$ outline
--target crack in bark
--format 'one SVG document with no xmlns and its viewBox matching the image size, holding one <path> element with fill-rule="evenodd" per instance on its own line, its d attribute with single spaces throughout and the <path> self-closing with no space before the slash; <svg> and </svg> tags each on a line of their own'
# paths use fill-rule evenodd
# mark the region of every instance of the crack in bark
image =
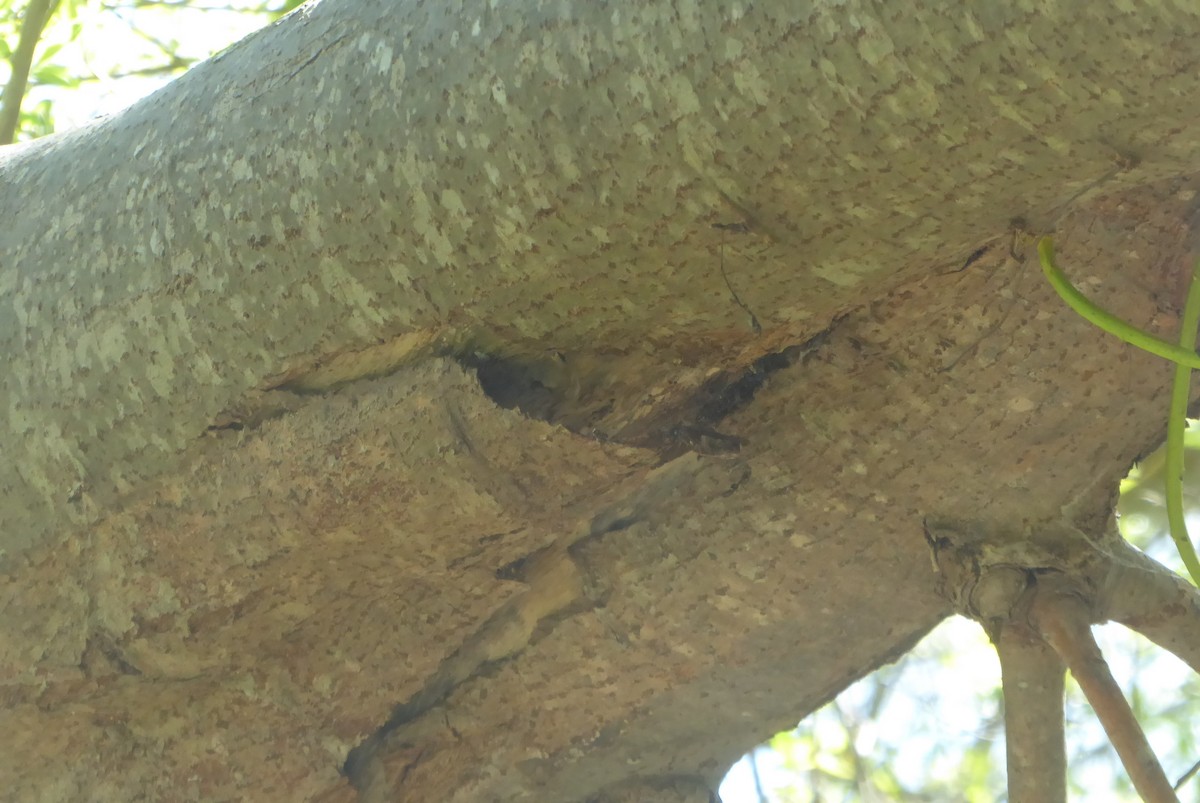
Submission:
<svg viewBox="0 0 1200 803">
<path fill-rule="evenodd" d="M 490 617 L 456 650 L 445 659 L 417 693 L 395 707 L 384 725 L 348 754 L 343 770 L 353 785 L 361 789 L 367 781 L 368 766 L 388 743 L 390 737 L 404 725 L 415 720 L 441 702 L 458 686 L 494 664 L 517 655 L 529 644 L 537 625 L 550 615 L 566 608 L 582 596 L 582 575 L 574 562 L 561 548 L 553 548 L 533 562 L 530 568 L 527 589 L 506 603 Z"/>
<path fill-rule="evenodd" d="M 773 374 L 807 360 L 827 341 L 829 336 L 846 316 L 842 315 L 835 318 L 823 329 L 802 342 L 762 355 L 743 370 L 719 373 L 700 386 L 688 399 L 655 416 L 653 421 L 641 422 L 613 440 L 655 450 L 667 460 L 691 450 L 704 455 L 737 453 L 743 444 L 741 437 L 719 431 L 716 426 L 730 416 L 749 405 Z"/>
<path fill-rule="evenodd" d="M 721 230 L 722 234 L 719 263 L 720 273 L 735 304 L 748 315 L 752 328 L 756 335 L 761 335 L 763 330 L 757 317 L 747 304 L 743 301 L 733 286 L 728 274 L 725 263 L 725 241 L 724 236 L 725 232 L 731 232 L 742 234 L 750 232 L 752 227 L 747 223 L 725 224 L 713 224 L 713 227 Z"/>
<path fill-rule="evenodd" d="M 840 315 L 807 340 L 763 354 L 744 368 L 721 371 L 687 394 L 662 401 L 655 410 L 606 433 L 593 426 L 610 414 L 620 399 L 637 390 L 635 384 L 619 385 L 623 354 L 569 353 L 527 342 L 522 348 L 484 334 L 461 339 L 433 329 L 412 332 L 369 347 L 324 356 L 312 364 L 276 377 L 221 413 L 204 431 L 204 435 L 219 437 L 227 433 L 243 433 L 296 411 L 311 397 L 327 396 L 357 382 L 385 378 L 423 358 L 442 356 L 474 372 L 485 395 L 502 408 L 517 410 L 528 417 L 556 424 L 584 437 L 653 449 L 667 462 L 690 450 L 706 455 L 738 453 L 743 443 L 739 437 L 717 430 L 717 423 L 748 404 L 772 374 L 807 358 L 818 349 L 846 315 Z M 461 421 L 451 420 L 458 431 Z"/>
<path fill-rule="evenodd" d="M 631 489 L 625 484 L 608 496 L 615 498 L 567 537 L 525 559 L 519 569 L 528 588 L 504 604 L 444 660 L 414 695 L 394 707 L 387 721 L 349 753 L 341 771 L 357 789 L 364 790 L 372 785 L 374 764 L 398 732 L 446 699 L 457 687 L 503 661 L 516 657 L 533 641 L 540 627 L 583 601 L 590 603 L 587 577 L 572 552 L 583 543 L 625 528 L 645 518 L 650 510 L 683 481 L 695 475 L 700 458 L 689 454 L 655 469 Z"/>
<path fill-rule="evenodd" d="M 281 418 L 299 409 L 305 402 L 303 395 L 289 390 L 282 387 L 252 393 L 242 402 L 223 411 L 204 431 L 204 435 L 210 437 L 219 437 L 227 433 L 241 433 L 252 430 L 257 430 L 267 422 Z"/>
</svg>

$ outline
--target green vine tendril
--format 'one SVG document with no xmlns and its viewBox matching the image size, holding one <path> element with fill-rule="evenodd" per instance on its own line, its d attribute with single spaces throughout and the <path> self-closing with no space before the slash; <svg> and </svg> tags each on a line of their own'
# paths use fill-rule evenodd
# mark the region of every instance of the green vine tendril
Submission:
<svg viewBox="0 0 1200 803">
<path fill-rule="evenodd" d="M 1171 537 L 1194 584 L 1200 586 L 1200 563 L 1187 531 L 1183 509 L 1182 480 L 1184 464 L 1184 436 L 1190 391 L 1191 368 L 1200 367 L 1200 356 L 1194 350 L 1200 319 L 1200 259 L 1195 263 L 1181 321 L 1179 343 L 1175 344 L 1159 338 L 1121 319 L 1093 303 L 1074 287 L 1055 263 L 1053 243 L 1050 237 L 1043 237 L 1038 244 L 1038 253 L 1042 268 L 1052 287 L 1070 307 L 1088 321 L 1124 341 L 1175 363 L 1168 420 L 1165 463 L 1166 509 Z"/>
</svg>

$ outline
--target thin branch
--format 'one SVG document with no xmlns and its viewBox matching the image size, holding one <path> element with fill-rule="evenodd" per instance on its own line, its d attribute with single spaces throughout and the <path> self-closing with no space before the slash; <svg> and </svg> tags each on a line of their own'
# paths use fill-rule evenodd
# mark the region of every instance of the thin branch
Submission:
<svg viewBox="0 0 1200 803">
<path fill-rule="evenodd" d="M 1031 619 L 1046 641 L 1057 651 L 1069 668 L 1104 728 L 1119 756 L 1137 792 L 1146 803 L 1179 803 L 1173 789 L 1109 668 L 1092 635 L 1089 612 L 1081 599 L 1069 593 L 1044 587 L 1034 598 L 1030 610 Z"/>
<path fill-rule="evenodd" d="M 138 0 L 130 3 L 106 3 L 101 6 L 107 10 L 138 10 L 148 8 L 161 8 L 176 9 L 185 8 L 193 10 L 210 11 L 245 14 L 267 14 L 278 13 L 268 8 L 266 3 L 256 6 L 238 6 L 226 4 L 203 4 L 197 3 L 193 0 Z"/>
<path fill-rule="evenodd" d="M 1098 594 L 1101 618 L 1110 619 L 1140 633 L 1159 646 L 1173 653 L 1196 672 L 1200 674 L 1200 592 L 1183 578 L 1122 540 L 1113 545 L 1114 552 Z"/>
<path fill-rule="evenodd" d="M 842 755 L 848 760 L 852 767 L 854 789 L 862 796 L 871 786 L 868 771 L 857 748 L 859 730 L 857 717 L 850 714 L 835 700 L 832 705 L 841 726 L 846 735 L 845 743 L 841 751 Z"/>
<path fill-rule="evenodd" d="M 1177 792 L 1183 785 L 1200 771 L 1200 761 L 1198 761 L 1184 773 L 1174 785 L 1173 789 Z"/>
<path fill-rule="evenodd" d="M 747 758 L 749 763 L 756 792 L 760 803 L 769 803 L 762 782 L 756 758 L 758 747 L 753 750 L 751 750 Z"/>
<path fill-rule="evenodd" d="M 178 44 L 173 45 L 163 41 L 146 31 L 136 25 L 132 19 L 127 19 L 125 15 L 114 9 L 111 13 L 126 25 L 131 32 L 140 37 L 155 47 L 164 55 L 173 60 L 177 58 Z"/>
<path fill-rule="evenodd" d="M 25 94 L 30 70 L 38 42 L 45 27 L 58 5 L 59 0 L 30 0 L 25 12 L 17 47 L 10 57 L 11 76 L 0 97 L 0 145 L 11 144 L 15 139 L 20 117 L 20 106 Z"/>
<path fill-rule="evenodd" d="M 115 72 L 105 75 L 96 74 L 76 76 L 76 80 L 82 83 L 97 81 L 114 81 L 131 77 L 154 77 L 177 73 L 185 70 L 197 62 L 196 58 L 173 56 L 169 62 L 153 66 L 133 69 L 127 71 Z"/>
<path fill-rule="evenodd" d="M 1009 803 L 1064 803 L 1067 799 L 1063 702 L 1064 686 L 1064 666 L 1057 653 L 1027 628 L 1011 624 L 1001 627 L 995 642 L 1001 665 L 1004 702 Z"/>
</svg>

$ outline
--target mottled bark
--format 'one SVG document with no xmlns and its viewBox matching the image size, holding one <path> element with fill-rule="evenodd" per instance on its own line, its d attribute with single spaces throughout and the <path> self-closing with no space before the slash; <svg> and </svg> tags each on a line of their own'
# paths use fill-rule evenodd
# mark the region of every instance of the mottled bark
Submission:
<svg viewBox="0 0 1200 803">
<path fill-rule="evenodd" d="M 751 744 L 800 718 L 865 672 L 899 655 L 952 608 L 954 588 L 932 570 L 926 538 L 940 526 L 1024 565 L 1061 547 L 1048 533 L 1070 527 L 1092 536 L 1067 551 L 1113 551 L 1107 516 L 1117 478 L 1160 437 L 1170 367 L 1100 335 L 1062 308 L 1009 223 L 1058 232 L 1062 263 L 1092 295 L 1140 325 L 1172 331 L 1195 202 L 1197 14 L 1151 3 L 1130 9 L 1012 4 L 947 17 L 943 6 L 675 3 L 397 3 L 324 1 L 245 41 L 126 112 L 74 133 L 0 152 L 0 277 L 4 464 L 0 466 L 0 670 L 5 740 L 0 773 L 21 800 L 223 799 L 624 800 L 644 788 L 694 800 Z"/>
<path fill-rule="evenodd" d="M 1064 692 L 1064 665 L 1056 653 L 1030 630 L 1009 624 L 993 638 L 1002 667 L 1006 745 L 1006 766 L 1008 774 L 1008 799 L 1013 803 L 1066 803 L 1067 785 L 1063 706 Z"/>
</svg>

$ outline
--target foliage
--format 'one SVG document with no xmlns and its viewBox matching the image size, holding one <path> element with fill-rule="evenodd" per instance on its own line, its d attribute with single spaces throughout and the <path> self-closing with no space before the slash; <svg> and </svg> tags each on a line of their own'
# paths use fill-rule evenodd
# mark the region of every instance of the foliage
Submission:
<svg viewBox="0 0 1200 803">
<path fill-rule="evenodd" d="M 0 144 L 37 138 L 54 132 L 59 127 L 59 112 L 64 105 L 72 108 L 67 125 L 124 104 L 154 89 L 225 46 L 299 6 L 303 0 L 229 0 L 226 4 L 183 0 L 0 0 L 0 81 L 6 87 L 0 115 Z M 183 40 L 175 35 L 184 29 L 189 33 Z"/>
</svg>

